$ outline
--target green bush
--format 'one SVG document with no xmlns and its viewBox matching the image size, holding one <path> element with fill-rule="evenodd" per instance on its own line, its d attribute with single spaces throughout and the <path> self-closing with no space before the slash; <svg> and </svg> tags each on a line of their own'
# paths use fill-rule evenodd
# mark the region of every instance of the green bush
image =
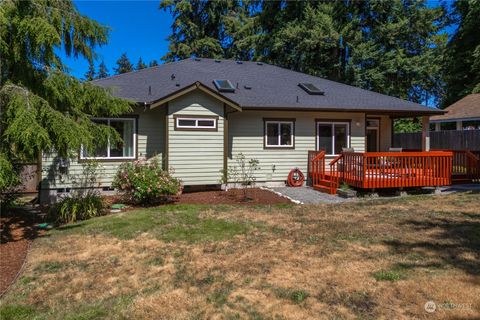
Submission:
<svg viewBox="0 0 480 320">
<path fill-rule="evenodd" d="M 155 159 L 150 162 L 141 162 L 137 161 L 122 164 L 119 168 L 112 185 L 127 196 L 128 200 L 137 204 L 152 204 L 166 199 L 166 197 L 178 194 L 181 190 L 181 184 L 179 180 L 171 176 L 170 173 L 162 169 L 158 161 Z"/>
<path fill-rule="evenodd" d="M 12 165 L 11 161 L 5 158 L 4 155 L 0 154 L 0 213 L 2 208 L 6 208 L 10 206 L 15 201 L 18 196 L 17 192 L 18 188 L 21 183 L 21 180 L 19 176 L 19 172 L 21 171 L 21 167 Z"/>
<path fill-rule="evenodd" d="M 82 194 L 78 193 L 70 197 L 66 197 L 59 202 L 52 206 L 49 212 L 50 217 L 61 223 L 70 223 L 79 220 L 84 220 L 101 215 L 105 207 L 102 197 L 96 192 L 88 192 L 90 193 Z"/>
</svg>

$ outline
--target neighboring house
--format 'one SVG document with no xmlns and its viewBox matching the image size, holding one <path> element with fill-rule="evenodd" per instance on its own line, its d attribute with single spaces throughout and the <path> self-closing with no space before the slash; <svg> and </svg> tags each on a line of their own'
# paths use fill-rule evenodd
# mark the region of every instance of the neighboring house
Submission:
<svg viewBox="0 0 480 320">
<path fill-rule="evenodd" d="M 135 113 L 112 119 L 101 118 L 94 120 L 112 125 L 124 139 L 124 145 L 97 150 L 95 155 L 80 154 L 78 159 L 71 160 L 60 159 L 48 154 L 43 155 L 42 182 L 42 196 L 44 200 L 66 191 L 72 187 L 72 178 L 81 174 L 81 161 L 93 156 L 100 161 L 103 168 L 100 187 L 107 191 L 120 163 L 133 160 L 157 158 L 187 185 L 219 185 L 222 170 L 235 164 L 235 156 L 240 153 L 259 160 L 260 169 L 256 173 L 257 182 L 261 184 L 283 184 L 290 170 L 297 167 L 306 173 L 308 150 L 325 150 L 327 159 L 332 159 L 345 148 L 352 148 L 357 152 L 387 151 L 391 145 L 392 122 L 395 118 L 424 116 L 425 147 L 428 151 L 428 117 L 444 112 L 400 99 L 259 62 L 243 62 L 207 59 L 188 59 L 94 81 L 95 85 L 110 89 L 115 96 L 136 102 Z"/>
<path fill-rule="evenodd" d="M 446 108 L 447 113 L 442 115 L 436 115 L 431 118 L 431 123 L 434 124 L 435 131 L 448 130 L 465 130 L 480 129 L 480 93 L 468 95 Z"/>
</svg>

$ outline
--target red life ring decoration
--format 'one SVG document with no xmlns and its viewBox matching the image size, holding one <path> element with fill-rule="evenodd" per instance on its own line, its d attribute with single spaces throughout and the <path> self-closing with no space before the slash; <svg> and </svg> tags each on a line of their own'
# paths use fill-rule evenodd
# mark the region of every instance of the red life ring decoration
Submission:
<svg viewBox="0 0 480 320">
<path fill-rule="evenodd" d="M 290 170 L 287 180 L 287 182 L 288 186 L 293 187 L 298 187 L 302 186 L 305 180 L 305 177 L 301 170 L 297 168 Z"/>
</svg>

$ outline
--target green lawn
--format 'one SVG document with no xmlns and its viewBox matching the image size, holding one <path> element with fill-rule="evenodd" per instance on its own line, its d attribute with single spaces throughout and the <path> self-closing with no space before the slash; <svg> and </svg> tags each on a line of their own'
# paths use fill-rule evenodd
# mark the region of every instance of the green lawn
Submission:
<svg viewBox="0 0 480 320">
<path fill-rule="evenodd" d="M 225 206 L 219 206 L 216 208 L 210 208 L 205 206 L 193 205 L 177 205 L 175 206 L 163 206 L 159 207 L 135 210 L 134 212 L 129 211 L 119 214 L 101 217 L 62 227 L 52 232 L 52 236 L 80 233 L 88 236 L 90 235 L 101 234 L 127 240 L 135 238 L 141 234 L 146 233 L 157 239 L 167 241 L 186 241 L 191 243 L 199 241 L 217 241 L 225 239 L 229 239 L 238 234 L 245 234 L 252 225 L 247 221 L 238 221 L 230 219 L 222 219 L 211 217 L 200 218 L 200 214 L 206 210 L 221 211 L 230 210 L 230 208 Z"/>
<path fill-rule="evenodd" d="M 444 196 L 415 196 L 392 199 L 363 200 L 358 202 L 332 205 L 304 206 L 291 205 L 246 207 L 178 205 L 139 209 L 93 219 L 52 230 L 34 242 L 24 272 L 12 289 L 0 302 L 0 319 L 285 319 L 416 318 L 427 317 L 422 305 L 429 300 L 439 303 L 468 304 L 463 308 L 438 308 L 434 318 L 473 318 L 480 313 L 478 278 L 480 274 L 480 194 L 469 193 Z"/>
</svg>

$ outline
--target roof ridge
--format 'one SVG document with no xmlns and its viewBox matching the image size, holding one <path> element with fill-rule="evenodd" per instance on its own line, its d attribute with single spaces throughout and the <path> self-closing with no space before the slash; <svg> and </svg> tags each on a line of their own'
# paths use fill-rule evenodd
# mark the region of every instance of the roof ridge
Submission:
<svg viewBox="0 0 480 320">
<path fill-rule="evenodd" d="M 134 70 L 127 72 L 119 74 L 115 74 L 107 77 L 91 80 L 90 82 L 95 82 L 109 79 L 116 78 L 120 76 L 129 75 L 127 74 L 132 74 L 144 71 L 148 71 L 154 69 L 166 66 L 166 65 L 170 65 L 185 61 L 190 59 L 186 58 L 188 59 L 183 59 L 175 61 L 167 62 L 155 66 L 149 67 L 147 67 L 142 69 Z"/>
</svg>

